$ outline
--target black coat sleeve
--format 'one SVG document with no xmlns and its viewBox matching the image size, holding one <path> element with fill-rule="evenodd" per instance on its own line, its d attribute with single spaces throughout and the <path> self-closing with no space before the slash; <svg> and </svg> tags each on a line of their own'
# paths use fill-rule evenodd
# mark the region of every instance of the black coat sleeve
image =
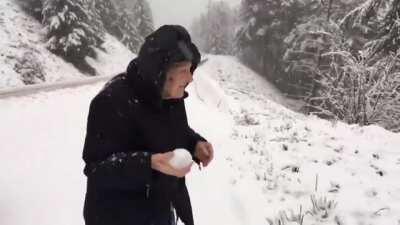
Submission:
<svg viewBox="0 0 400 225">
<path fill-rule="evenodd" d="M 87 126 L 87 130 L 83 154 L 83 158 L 86 164 L 84 172 L 88 179 L 99 188 L 108 189 L 135 190 L 142 190 L 149 186 L 151 181 L 151 154 L 140 149 L 130 148 L 133 144 L 131 142 L 133 134 L 128 134 L 131 129 L 127 129 L 128 124 L 120 110 L 114 107 L 112 100 L 104 96 L 97 96 L 92 101 L 90 106 Z"/>
<path fill-rule="evenodd" d="M 187 125 L 186 134 L 189 140 L 189 144 L 188 149 L 189 151 L 192 155 L 194 157 L 195 148 L 198 141 L 207 141 L 206 139 L 192 129 L 189 125 L 187 119 L 185 105 L 183 100 L 182 102 L 181 102 L 184 113 L 184 118 L 185 122 Z"/>
<path fill-rule="evenodd" d="M 189 147 L 189 151 L 194 157 L 195 148 L 198 141 L 208 141 L 199 134 L 195 132 L 192 128 L 188 127 L 187 134 L 190 140 Z"/>
</svg>

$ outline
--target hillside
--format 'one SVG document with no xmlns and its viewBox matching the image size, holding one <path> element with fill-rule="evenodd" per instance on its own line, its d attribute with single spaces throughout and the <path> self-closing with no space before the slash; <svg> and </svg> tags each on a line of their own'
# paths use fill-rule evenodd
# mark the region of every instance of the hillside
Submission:
<svg viewBox="0 0 400 225">
<path fill-rule="evenodd" d="M 86 77 L 72 65 L 66 62 L 46 49 L 44 31 L 42 25 L 33 18 L 25 14 L 19 6 L 12 0 L 1 0 L 0 6 L 0 88 L 20 87 L 28 83 L 35 83 L 52 82 L 75 79 Z M 89 64 L 96 68 L 98 75 L 110 75 L 118 73 L 124 70 L 129 61 L 135 56 L 112 36 L 107 35 L 106 40 L 102 47 L 105 51 L 97 49 L 98 59 L 87 58 Z M 35 74 L 34 79 L 30 78 L 31 74 Z"/>
</svg>

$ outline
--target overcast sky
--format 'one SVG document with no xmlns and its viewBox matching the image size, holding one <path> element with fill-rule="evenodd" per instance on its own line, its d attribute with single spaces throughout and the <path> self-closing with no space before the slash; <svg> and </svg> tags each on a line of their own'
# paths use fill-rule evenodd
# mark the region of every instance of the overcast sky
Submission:
<svg viewBox="0 0 400 225">
<path fill-rule="evenodd" d="M 164 24 L 179 24 L 184 26 L 188 29 L 190 29 L 191 21 L 205 11 L 207 4 L 209 0 L 148 0 L 152 9 L 155 26 L 156 30 L 160 26 Z M 240 0 L 223 0 L 233 5 L 238 5 L 240 2 Z"/>
</svg>

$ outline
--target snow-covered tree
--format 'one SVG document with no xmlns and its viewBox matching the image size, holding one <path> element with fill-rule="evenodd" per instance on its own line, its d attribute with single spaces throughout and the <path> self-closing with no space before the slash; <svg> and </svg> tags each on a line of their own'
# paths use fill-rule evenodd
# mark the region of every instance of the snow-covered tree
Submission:
<svg viewBox="0 0 400 225">
<path fill-rule="evenodd" d="M 234 46 L 234 39 L 235 27 L 237 23 L 237 19 L 234 14 L 234 12 L 227 3 L 222 1 L 216 2 L 209 2 L 207 12 L 201 15 L 193 22 L 191 29 L 193 38 L 195 42 L 199 45 L 200 49 L 208 53 L 215 54 L 232 54 Z"/>
<path fill-rule="evenodd" d="M 16 58 L 16 62 L 13 69 L 19 74 L 21 75 L 21 79 L 23 83 L 27 85 L 39 83 L 46 81 L 45 71 L 39 57 L 38 57 L 33 49 L 29 48 L 27 48 L 24 53 L 20 56 Z"/>
<path fill-rule="evenodd" d="M 242 24 L 237 33 L 237 44 L 240 48 L 239 55 L 241 59 L 255 70 L 260 72 L 272 81 L 276 83 L 281 89 L 288 90 L 291 88 L 286 85 L 282 64 L 282 57 L 285 51 L 284 39 L 297 24 L 306 21 L 309 16 L 315 14 L 321 8 L 321 2 L 318 0 L 306 0 L 300 1 L 282 0 L 243 0 L 241 4 L 241 20 Z"/>
<path fill-rule="evenodd" d="M 318 81 L 320 73 L 327 69 L 332 62 L 330 57 L 323 57 L 323 54 L 332 51 L 336 51 L 344 49 L 346 45 L 343 41 L 343 34 L 337 24 L 331 20 L 327 21 L 326 18 L 316 17 L 312 17 L 306 22 L 297 26 L 284 40 L 287 48 L 283 57 L 285 73 L 288 77 L 285 81 L 292 89 L 292 93 L 296 95 L 298 98 L 302 98 L 307 101 L 314 96 L 319 88 Z"/>
<path fill-rule="evenodd" d="M 132 51 L 136 53 L 138 53 L 142 44 L 143 44 L 144 40 L 144 38 L 142 37 L 132 21 L 129 17 L 124 11 L 119 18 L 118 21 L 120 32 L 118 36 L 120 39 L 120 41 Z"/>
<path fill-rule="evenodd" d="M 152 12 L 149 3 L 145 0 L 135 0 L 132 6 L 133 12 L 132 12 L 134 19 L 133 21 L 135 26 L 141 37 L 145 38 L 146 37 L 151 33 L 154 31 L 154 26 Z"/>
<path fill-rule="evenodd" d="M 368 31 L 370 30 L 370 27 L 367 27 L 369 22 L 371 18 L 376 17 L 378 13 L 378 11 L 384 1 L 385 0 L 368 0 L 363 3 L 349 12 L 345 17 L 341 20 L 340 25 L 343 29 L 347 30 L 357 28 Z"/>
<path fill-rule="evenodd" d="M 371 42 L 372 50 L 372 54 L 382 52 L 386 54 L 389 53 L 395 53 L 399 50 L 400 46 L 400 0 L 392 0 L 388 11 L 383 20 L 378 37 L 372 44 Z"/>
<path fill-rule="evenodd" d="M 118 39 L 133 52 L 138 52 L 140 46 L 144 40 L 137 29 L 135 21 L 133 18 L 132 13 L 128 14 L 129 10 L 126 10 L 127 6 L 123 1 L 95 0 L 95 8 L 96 14 L 98 18 L 102 23 L 106 31 Z"/>
<path fill-rule="evenodd" d="M 43 0 L 17 0 L 16 2 L 29 14 L 39 21 L 42 21 L 42 4 Z"/>
<path fill-rule="evenodd" d="M 346 15 L 349 12 L 362 3 L 363 3 L 367 0 L 321 0 L 321 6 L 320 10 L 318 14 L 323 18 L 327 20 L 332 20 L 335 22 L 337 22 L 343 19 Z"/>
<path fill-rule="evenodd" d="M 101 20 L 104 27 L 109 33 L 113 34 L 117 28 L 118 26 L 117 21 L 119 17 L 116 7 L 115 7 L 113 2 L 109 0 L 95 0 L 95 5 L 94 7 L 96 15 L 98 20 Z"/>
<path fill-rule="evenodd" d="M 95 75 L 95 70 L 88 65 L 84 59 L 87 56 L 95 57 L 95 53 L 93 49 L 101 45 L 103 41 L 104 35 L 101 24 L 96 18 L 93 7 L 93 0 L 44 0 L 43 5 L 43 23 L 47 31 L 47 36 L 48 38 L 47 45 L 49 49 L 56 54 L 60 55 L 68 61 L 73 63 L 77 68 L 92 75 Z"/>
<path fill-rule="evenodd" d="M 340 21 L 340 25 L 341 29 L 345 32 L 347 41 L 351 46 L 353 54 L 358 54 L 359 51 L 362 50 L 369 41 L 373 40 L 377 34 L 380 22 L 380 18 L 382 13 L 382 9 L 385 4 L 386 0 L 367 0 L 356 7 L 352 10 Z"/>
</svg>

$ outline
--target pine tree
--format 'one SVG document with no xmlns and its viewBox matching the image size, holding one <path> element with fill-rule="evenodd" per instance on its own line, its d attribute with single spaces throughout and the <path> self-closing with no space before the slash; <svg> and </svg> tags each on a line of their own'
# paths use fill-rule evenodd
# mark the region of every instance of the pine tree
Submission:
<svg viewBox="0 0 400 225">
<path fill-rule="evenodd" d="M 107 0 L 96 0 L 95 9 L 96 7 L 96 13 L 100 21 L 101 20 L 106 31 L 115 37 L 123 43 L 127 47 L 133 52 L 137 53 L 141 45 L 144 41 L 144 39 L 137 29 L 136 24 L 131 7 L 133 3 L 130 1 L 127 2 L 120 0 L 111 1 Z"/>
<path fill-rule="evenodd" d="M 335 22 L 338 22 L 344 18 L 348 12 L 349 12 L 362 3 L 363 3 L 367 0 L 322 0 L 321 3 L 322 3 L 319 14 L 323 17 L 320 18 L 324 18 L 327 20 L 331 20 Z"/>
<path fill-rule="evenodd" d="M 100 46 L 104 40 L 101 24 L 96 18 L 93 7 L 93 0 L 44 0 L 43 5 L 43 23 L 47 30 L 47 47 L 54 53 L 63 57 L 68 61 L 74 64 L 79 69 L 92 75 L 95 75 L 95 70 L 87 64 L 88 63 L 84 60 L 86 56 L 96 57 L 95 56 L 94 48 Z"/>
<path fill-rule="evenodd" d="M 126 46 L 133 52 L 138 53 L 142 44 L 144 43 L 144 39 L 132 22 L 132 21 L 127 13 L 123 12 L 119 18 L 118 21 L 119 26 L 120 30 L 118 37 L 119 37 L 121 42 Z"/>
<path fill-rule="evenodd" d="M 330 64 L 333 63 L 331 57 L 322 57 L 327 52 L 343 50 L 346 45 L 343 41 L 343 35 L 338 25 L 334 22 L 332 20 L 328 21 L 324 18 L 320 17 L 312 17 L 306 22 L 297 26 L 284 40 L 287 47 L 285 54 L 283 57 L 285 67 L 285 71 L 288 76 L 286 81 L 291 87 L 294 94 L 298 97 L 306 101 L 315 96 L 320 88 L 318 85 L 321 78 L 321 73 L 325 73 Z"/>
<path fill-rule="evenodd" d="M 384 0 L 368 0 L 363 3 L 352 10 L 344 17 L 340 23 L 341 27 L 344 29 L 351 29 L 360 26 L 365 26 L 371 18 L 377 16 L 378 12 L 378 11 Z"/>
<path fill-rule="evenodd" d="M 372 55 L 380 52 L 386 53 L 384 54 L 391 53 L 396 53 L 400 47 L 400 0 L 392 0 L 390 8 L 385 17 L 382 24 L 380 34 L 379 32 L 378 38 L 372 45 L 372 50 L 373 48 Z"/>
<path fill-rule="evenodd" d="M 134 18 L 135 27 L 136 27 L 141 37 L 144 38 L 154 31 L 154 26 L 152 12 L 148 2 L 145 0 L 136 0 L 132 7 L 133 11 L 132 13 Z"/>
<path fill-rule="evenodd" d="M 377 31 L 379 27 L 379 22 L 380 12 L 384 4 L 385 0 L 368 0 L 356 7 L 352 10 L 340 21 L 340 25 L 341 29 L 345 32 L 347 40 L 351 45 L 352 52 L 356 55 L 360 50 L 364 49 L 364 46 L 377 35 Z"/>
<path fill-rule="evenodd" d="M 101 21 L 103 25 L 105 30 L 109 32 L 111 34 L 115 34 L 119 28 L 118 27 L 118 23 L 117 23 L 119 16 L 113 2 L 109 0 L 95 0 L 95 4 L 94 7 L 97 18 L 97 20 Z"/>
<path fill-rule="evenodd" d="M 316 14 L 321 7 L 320 0 L 314 0 L 292 1 L 290 0 L 243 0 L 241 4 L 241 18 L 242 24 L 236 36 L 237 44 L 240 48 L 239 54 L 241 59 L 251 67 L 265 76 L 284 90 L 288 90 L 291 88 L 284 85 L 286 84 L 282 65 L 282 58 L 285 51 L 285 45 L 283 41 L 285 38 L 296 25 L 305 21 L 312 15 Z"/>
<path fill-rule="evenodd" d="M 199 45 L 200 49 L 208 53 L 215 54 L 233 54 L 234 35 L 235 27 L 237 19 L 234 16 L 234 12 L 226 2 L 220 1 L 218 2 L 209 2 L 207 12 L 203 14 L 198 18 L 193 23 L 191 28 L 193 36 L 194 41 Z"/>
</svg>

